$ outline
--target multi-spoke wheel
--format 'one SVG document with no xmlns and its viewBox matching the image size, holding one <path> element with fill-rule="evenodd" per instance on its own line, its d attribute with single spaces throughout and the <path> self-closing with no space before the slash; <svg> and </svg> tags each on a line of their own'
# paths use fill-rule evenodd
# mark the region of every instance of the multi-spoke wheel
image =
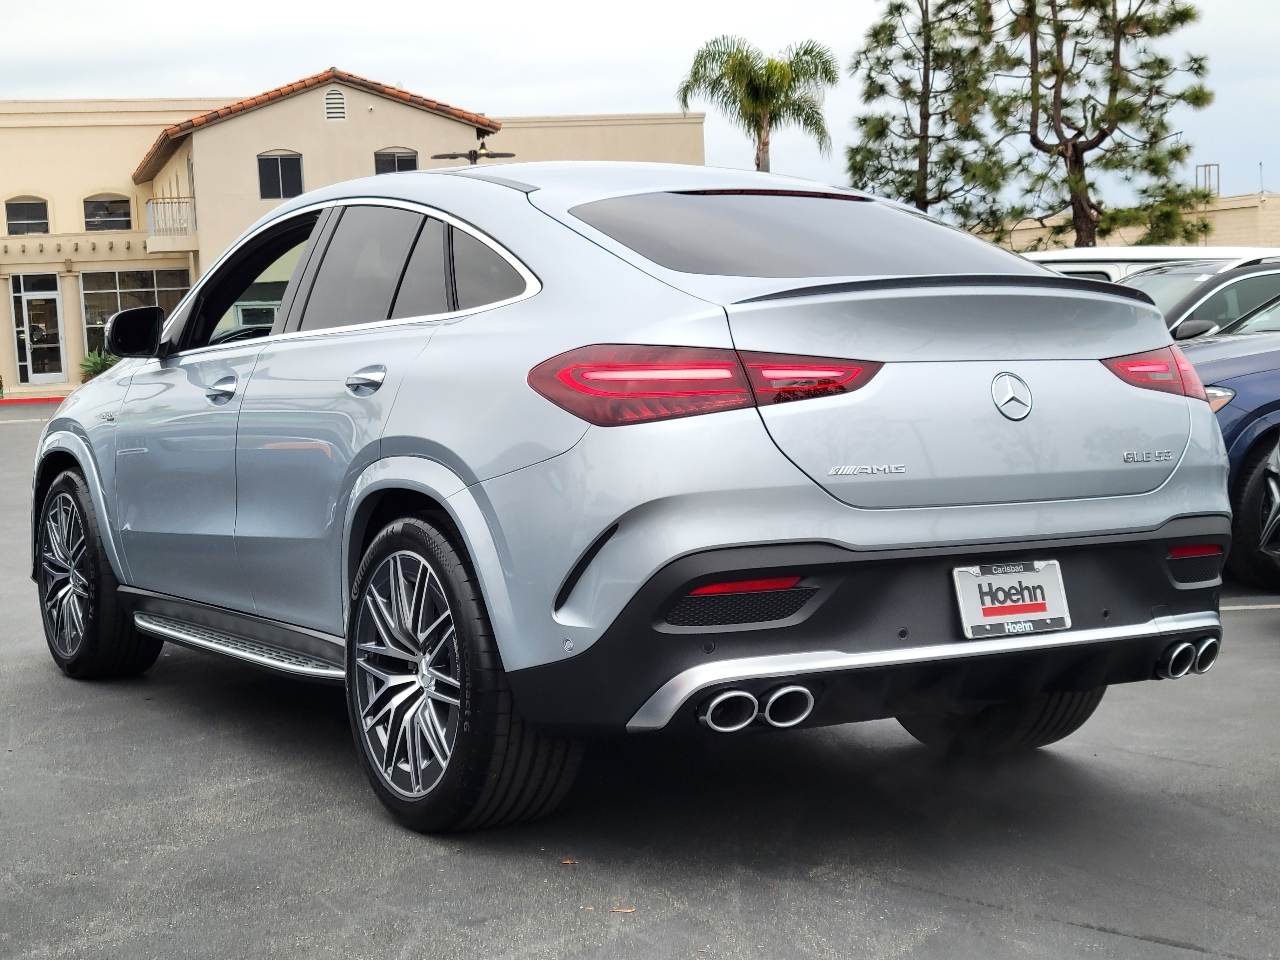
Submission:
<svg viewBox="0 0 1280 960">
<path fill-rule="evenodd" d="M 1232 547 L 1226 563 L 1229 568 L 1237 576 L 1267 590 L 1280 591 L 1280 463 L 1273 440 L 1269 439 L 1250 452 L 1241 465 L 1233 494 Z"/>
<path fill-rule="evenodd" d="M 48 488 L 42 505 L 37 533 L 37 584 L 46 639 L 54 659 L 67 675 L 82 679 L 135 675 L 149 668 L 158 656 L 164 642 L 137 632 L 117 599 L 117 581 L 106 558 L 99 523 L 87 485 L 79 473 L 69 470 L 59 475 Z"/>
<path fill-rule="evenodd" d="M 447 767 L 456 740 L 460 716 L 459 654 L 453 616 L 439 579 L 425 559 L 414 552 L 399 551 L 383 560 L 365 587 L 357 617 L 355 644 L 355 690 L 365 744 L 380 776 L 392 790 L 410 799 L 424 796 L 434 788 Z"/>
<path fill-rule="evenodd" d="M 465 557 L 440 527 L 422 518 L 407 518 L 388 525 L 368 547 L 356 577 L 348 628 L 347 688 L 351 724 L 370 783 L 385 805 L 407 826 L 429 831 L 495 826 L 541 816 L 555 807 L 569 790 L 581 756 L 579 745 L 545 736 L 522 722 L 513 702 L 476 579 Z"/>
<path fill-rule="evenodd" d="M 64 490 L 51 497 L 46 507 L 40 553 L 40 573 L 43 598 L 42 606 L 47 626 L 49 642 L 58 654 L 69 660 L 78 652 L 84 636 L 88 601 L 89 561 L 83 518 L 73 496 Z"/>
</svg>

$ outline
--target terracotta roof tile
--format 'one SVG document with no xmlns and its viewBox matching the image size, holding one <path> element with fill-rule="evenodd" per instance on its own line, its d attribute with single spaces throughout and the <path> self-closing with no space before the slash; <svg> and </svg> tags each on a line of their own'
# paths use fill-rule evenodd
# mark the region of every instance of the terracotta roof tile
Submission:
<svg viewBox="0 0 1280 960">
<path fill-rule="evenodd" d="M 381 96 L 401 101 L 418 108 L 474 127 L 478 132 L 495 133 L 502 127 L 500 123 L 487 117 L 334 68 L 236 102 L 169 126 L 159 136 L 133 174 L 133 182 L 140 184 L 150 180 L 173 154 L 187 134 L 196 128 L 206 126 L 324 84 L 337 82 Z"/>
</svg>

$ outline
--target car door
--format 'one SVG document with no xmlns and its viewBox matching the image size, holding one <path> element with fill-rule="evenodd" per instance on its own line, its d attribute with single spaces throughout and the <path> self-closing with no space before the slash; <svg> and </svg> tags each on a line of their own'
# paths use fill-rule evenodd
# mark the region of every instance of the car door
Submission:
<svg viewBox="0 0 1280 960">
<path fill-rule="evenodd" d="M 147 362 L 133 374 L 117 419 L 115 495 L 123 548 L 135 586 L 188 600 L 252 612 L 252 596 L 237 559 L 234 540 L 236 504 L 235 439 L 243 395 L 276 311 L 291 294 L 317 216 L 313 214 L 273 227 L 235 251 L 174 317 L 166 332 L 169 355 Z"/>
<path fill-rule="evenodd" d="M 321 243 L 325 248 L 304 303 L 301 296 L 288 322 L 292 333 L 264 347 L 244 395 L 237 442 L 237 553 L 252 588 L 256 611 L 262 616 L 334 635 L 343 634 L 341 555 L 345 508 L 354 481 L 379 455 L 379 438 L 405 370 L 425 348 L 439 320 L 451 310 L 444 222 L 403 207 L 363 201 L 336 209 Z"/>
</svg>

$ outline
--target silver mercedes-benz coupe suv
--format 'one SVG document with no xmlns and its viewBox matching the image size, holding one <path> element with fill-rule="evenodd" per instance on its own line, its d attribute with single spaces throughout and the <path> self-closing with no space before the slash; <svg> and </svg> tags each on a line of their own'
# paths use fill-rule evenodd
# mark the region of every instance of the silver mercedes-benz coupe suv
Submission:
<svg viewBox="0 0 1280 960">
<path fill-rule="evenodd" d="M 1071 734 L 1092 714 L 1109 684 L 1204 673 L 1220 650 L 1219 573 L 1230 531 L 1224 446 L 1201 386 L 1145 294 L 1104 283 L 1063 277 L 895 204 L 804 180 L 704 168 L 642 164 L 536 163 L 386 175 L 330 187 L 286 202 L 242 236 L 167 319 L 153 306 L 117 313 L 107 343 L 124 361 L 72 394 L 48 425 L 38 450 L 33 487 L 33 568 L 51 654 L 67 676 L 86 679 L 144 672 L 167 640 L 300 677 L 345 684 L 353 732 L 372 788 L 402 822 L 425 831 L 512 823 L 551 810 L 570 787 L 585 738 L 614 734 L 740 735 L 892 717 L 931 748 L 992 753 L 1036 748 Z"/>
</svg>

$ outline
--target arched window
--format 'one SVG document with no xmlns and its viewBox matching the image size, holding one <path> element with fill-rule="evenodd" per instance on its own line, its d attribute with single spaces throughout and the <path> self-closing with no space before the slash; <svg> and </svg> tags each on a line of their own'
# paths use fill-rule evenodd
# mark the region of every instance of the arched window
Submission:
<svg viewBox="0 0 1280 960">
<path fill-rule="evenodd" d="M 418 170 L 417 160 L 418 156 L 417 152 L 407 148 L 391 147 L 374 153 L 375 167 L 375 174 L 391 173 Z"/>
<path fill-rule="evenodd" d="M 130 202 L 128 198 L 113 194 L 101 194 L 85 199 L 83 203 L 85 227 L 86 231 L 110 231 L 131 229 L 131 219 Z"/>
<path fill-rule="evenodd" d="M 8 235 L 45 234 L 49 232 L 49 223 L 47 202 L 37 197 L 15 197 L 5 202 L 5 210 Z"/>
<path fill-rule="evenodd" d="M 262 154 L 257 157 L 258 173 L 261 199 L 284 199 L 294 197 L 303 193 L 302 156 L 294 152 L 278 150 Z"/>
<path fill-rule="evenodd" d="M 325 120 L 330 121 L 343 121 L 347 120 L 345 95 L 339 88 L 331 88 L 326 93 L 324 98 L 325 108 Z"/>
</svg>

